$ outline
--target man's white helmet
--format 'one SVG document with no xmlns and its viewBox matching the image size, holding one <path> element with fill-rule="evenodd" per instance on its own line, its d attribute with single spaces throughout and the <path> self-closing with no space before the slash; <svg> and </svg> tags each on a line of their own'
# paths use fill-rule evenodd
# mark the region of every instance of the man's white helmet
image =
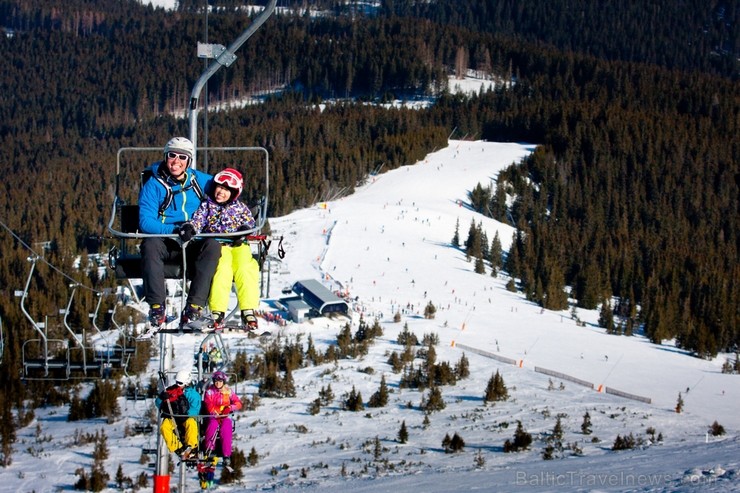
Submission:
<svg viewBox="0 0 740 493">
<path fill-rule="evenodd" d="M 192 141 L 187 138 L 183 137 L 174 137 L 168 141 L 164 148 L 165 159 L 168 152 L 177 152 L 186 154 L 190 157 L 191 161 L 195 151 Z"/>
<path fill-rule="evenodd" d="M 180 383 L 186 386 L 190 384 L 192 379 L 190 370 L 181 370 L 177 372 L 175 379 L 176 383 Z"/>
</svg>

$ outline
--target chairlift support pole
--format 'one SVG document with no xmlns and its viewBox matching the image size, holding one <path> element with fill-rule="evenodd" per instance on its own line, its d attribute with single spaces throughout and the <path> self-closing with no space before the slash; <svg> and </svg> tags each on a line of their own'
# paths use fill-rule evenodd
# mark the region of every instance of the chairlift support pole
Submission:
<svg viewBox="0 0 740 493">
<path fill-rule="evenodd" d="M 235 53 L 261 26 L 274 12 L 277 0 L 270 0 L 263 10 L 239 37 L 227 48 L 222 51 L 202 74 L 193 88 L 191 95 L 189 111 L 190 139 L 197 150 L 197 119 L 200 94 L 208 79 L 218 71 L 223 66 L 230 66 L 236 59 Z M 158 434 L 157 459 L 153 485 L 153 492 L 158 493 L 169 490 L 168 451 L 160 432 Z M 164 374 L 170 363 L 169 353 L 171 338 L 169 334 L 160 334 L 160 371 Z M 180 474 L 180 493 L 184 492 L 184 467 L 181 463 Z M 190 160 L 192 169 L 197 169 L 197 151 Z M 161 415 L 157 424 L 161 425 Z"/>
<path fill-rule="evenodd" d="M 24 376 L 27 376 L 27 369 L 31 366 L 35 368 L 43 368 L 44 372 L 44 378 L 49 377 L 49 372 L 50 368 L 64 369 L 66 378 L 69 378 L 70 365 L 69 364 L 69 350 L 67 346 L 65 349 L 65 359 L 56 358 L 53 362 L 49 352 L 49 340 L 47 334 L 47 324 L 36 322 L 26 309 L 25 304 L 36 263 L 38 260 L 38 256 L 32 256 L 27 259 L 32 263 L 24 290 L 20 295 L 21 296 L 20 307 L 23 313 L 40 336 L 42 355 L 42 362 L 31 362 L 26 359 L 26 344 L 36 340 L 28 340 L 24 342 L 22 349 L 23 368 Z M 67 341 L 58 340 L 51 340 L 63 347 Z M 40 330 L 42 326 L 44 330 Z"/>
<path fill-rule="evenodd" d="M 43 357 L 45 362 L 44 367 L 44 376 L 48 376 L 48 372 L 49 368 L 48 363 L 49 358 L 48 349 L 48 341 L 45 331 L 41 330 L 38 324 L 28 312 L 25 307 L 25 301 L 27 297 L 30 285 L 30 284 L 38 257 L 34 256 L 27 258 L 31 263 L 31 267 L 24 290 L 21 297 L 20 306 L 23 313 L 31 323 L 33 327 L 40 335 L 43 345 Z"/>
<path fill-rule="evenodd" d="M 84 375 L 87 376 L 88 365 L 87 362 L 87 350 L 84 344 L 85 340 L 84 335 L 84 330 L 81 336 L 83 340 L 80 340 L 68 323 L 68 319 L 73 299 L 77 289 L 81 284 L 76 283 L 69 286 L 72 288 L 68 303 L 64 311 L 63 324 L 66 329 L 70 334 L 76 345 L 80 348 L 82 356 L 82 370 Z"/>
<path fill-rule="evenodd" d="M 84 350 L 84 336 L 82 341 L 79 340 L 77 336 L 69 325 L 68 318 L 70 311 L 73 299 L 77 288 L 80 284 L 70 284 L 71 290 L 69 301 L 64 311 L 63 324 L 66 329 L 70 334 L 76 345 L 81 346 Z M 84 355 L 83 360 L 84 362 Z"/>
<path fill-rule="evenodd" d="M 43 331 L 41 331 L 36 322 L 31 316 L 28 312 L 25 307 L 25 301 L 27 297 L 30 285 L 30 284 L 37 260 L 37 256 L 27 258 L 31 262 L 31 266 L 24 290 L 21 297 L 20 307 L 22 311 L 28 320 L 32 323 L 33 327 L 40 335 L 46 341 L 46 336 Z M 46 343 L 45 346 L 46 349 Z"/>
<path fill-rule="evenodd" d="M 200 94 L 207 81 L 223 66 L 229 67 L 236 59 L 235 53 L 261 26 L 272 14 L 276 6 L 277 0 L 270 0 L 263 10 L 240 36 L 227 48 L 220 46 L 213 47 L 213 55 L 215 59 L 202 74 L 194 86 L 191 94 L 189 112 L 190 139 L 197 148 L 197 119 Z M 191 168 L 197 168 L 197 158 L 195 154 L 191 161 Z"/>
<path fill-rule="evenodd" d="M 110 315 L 110 320 L 114 327 L 119 339 L 121 340 L 122 344 L 114 343 L 114 351 L 119 351 L 120 355 L 120 367 L 122 368 L 124 375 L 128 377 L 128 364 L 130 361 L 132 353 L 136 353 L 135 344 L 129 347 L 129 339 L 133 339 L 133 336 L 126 332 L 116 320 L 115 317 L 118 305 L 118 299 L 113 305 L 113 306 L 108 312 Z M 117 292 L 115 296 L 119 296 Z"/>
<path fill-rule="evenodd" d="M 101 306 L 103 298 L 110 291 L 106 289 L 102 292 L 97 293 L 98 301 L 94 314 L 91 315 L 92 323 L 93 326 L 102 340 L 105 342 L 106 358 L 105 358 L 108 363 L 110 362 L 110 356 L 111 346 L 109 341 L 107 337 L 103 335 L 102 331 L 98 327 L 96 322 Z"/>
</svg>

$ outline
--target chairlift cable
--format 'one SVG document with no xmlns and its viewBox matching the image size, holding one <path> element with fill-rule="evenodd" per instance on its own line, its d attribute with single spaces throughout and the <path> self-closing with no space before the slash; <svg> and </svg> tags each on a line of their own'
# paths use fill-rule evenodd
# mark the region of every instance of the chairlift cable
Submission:
<svg viewBox="0 0 740 493">
<path fill-rule="evenodd" d="M 21 245 L 32 253 L 34 257 L 40 260 L 53 270 L 60 274 L 68 280 L 73 283 L 96 294 L 103 294 L 105 293 L 89 286 L 82 284 L 77 280 L 68 275 L 60 269 L 49 262 L 40 254 L 22 240 L 13 230 L 0 220 L 0 225 L 10 233 Z"/>
</svg>

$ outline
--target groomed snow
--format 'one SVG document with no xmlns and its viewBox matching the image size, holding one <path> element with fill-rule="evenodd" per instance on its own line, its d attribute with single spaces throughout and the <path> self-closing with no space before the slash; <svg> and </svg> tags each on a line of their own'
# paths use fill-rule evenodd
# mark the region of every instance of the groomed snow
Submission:
<svg viewBox="0 0 740 493">
<path fill-rule="evenodd" d="M 471 211 L 466 194 L 478 183 L 490 184 L 500 170 L 533 151 L 527 144 L 450 141 L 449 146 L 416 163 L 371 178 L 352 195 L 270 220 L 273 236 L 284 236 L 285 259 L 271 263 L 271 291 L 261 307 L 272 311 L 282 288 L 302 279 L 321 279 L 327 287 L 348 292 L 356 301 L 353 329 L 361 312 L 367 321 L 378 317 L 385 331 L 365 358 L 301 369 L 294 373 L 296 398 L 262 400 L 258 410 L 239 413 L 234 446 L 248 454 L 253 446 L 261 457 L 257 466 L 245 469 L 242 483 L 218 486 L 218 492 L 277 489 L 330 493 L 338 492 L 567 491 L 738 491 L 738 376 L 719 372 L 727 354 L 710 361 L 693 357 L 669 344 L 654 345 L 642 337 L 608 336 L 596 325 L 597 311 L 577 311 L 586 326 L 578 326 L 568 313 L 543 310 L 504 288 L 508 278 L 476 274 L 462 251 L 450 245 L 457 222 L 462 242 L 472 221 L 482 224 L 490 241 L 496 232 L 507 250 L 513 229 Z M 115 491 L 114 477 L 119 464 L 130 478 L 154 470 L 139 463 L 142 447 L 156 447 L 156 434 L 124 437 L 124 428 L 141 420 L 152 403 L 119 399 L 124 418 L 110 425 L 101 420 L 67 423 L 68 407 L 36 410 L 36 420 L 18 432 L 10 466 L 0 470 L 0 491 L 47 492 L 72 490 L 78 467 L 90 471 L 93 445 L 73 446 L 74 433 L 105 431 L 110 454 L 104 465 L 111 478 L 109 491 Z M 399 377 L 386 363 L 404 324 L 421 339 L 426 334 L 438 335 L 437 360 L 455 365 L 464 353 L 470 361 L 471 377 L 441 389 L 447 408 L 431 414 L 427 429 L 419 406 L 424 392 L 398 388 Z M 261 326 L 292 340 L 310 334 L 320 350 L 333 341 L 346 320 L 319 319 L 281 328 L 261 320 Z M 340 409 L 340 398 L 355 385 L 366 404 L 384 374 L 392 392 L 387 406 L 354 413 Z M 577 444 L 584 455 L 544 461 L 541 452 L 559 414 L 562 418 L 565 444 Z M 184 335 L 171 337 L 175 350 L 174 370 L 190 367 L 200 336 Z M 485 406 L 482 399 L 488 379 L 498 369 L 512 397 L 507 401 Z M 610 449 L 618 434 L 647 439 L 651 426 L 664 440 L 629 451 L 614 452 Z M 521 453 L 503 453 L 503 442 L 512 438 L 518 419 L 534 437 L 531 449 Z M 306 410 L 323 386 L 331 385 L 336 400 L 314 417 Z M 259 343 L 236 334 L 224 335 L 231 351 L 259 352 Z M 461 453 L 445 454 L 441 444 L 444 435 L 458 433 L 467 444 Z M 536 366 L 594 383 L 595 389 L 533 371 Z M 651 404 L 598 392 L 599 385 L 651 399 Z M 724 437 L 707 436 L 707 429 L 716 419 L 728 432 Z M 257 391 L 257 381 L 237 383 L 239 394 L 248 395 Z M 590 413 L 594 433 L 585 436 L 579 431 L 586 411 Z M 408 426 L 409 442 L 402 445 L 395 440 L 402 421 Z M 186 470 L 186 492 L 199 490 L 195 473 Z M 473 352 L 471 348 L 512 359 L 516 364 L 507 364 Z M 438 310 L 434 320 L 423 319 L 423 308 L 431 301 Z M 680 391 L 686 404 L 683 414 L 673 412 Z M 379 458 L 374 458 L 373 443 L 377 436 L 383 447 Z M 401 324 L 392 321 L 396 311 L 403 312 Z M 156 374 L 159 359 L 151 359 L 152 374 Z M 170 485 L 178 483 L 177 470 Z"/>
</svg>

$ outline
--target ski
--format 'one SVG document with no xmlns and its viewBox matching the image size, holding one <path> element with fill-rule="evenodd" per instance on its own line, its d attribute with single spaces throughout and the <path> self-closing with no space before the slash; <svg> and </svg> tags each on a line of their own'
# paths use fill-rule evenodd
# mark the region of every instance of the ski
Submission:
<svg viewBox="0 0 740 493">
<path fill-rule="evenodd" d="M 272 336 L 272 333 L 268 331 L 259 332 L 257 331 L 247 331 L 247 336 L 250 338 L 255 338 L 264 339 L 268 338 Z"/>
<path fill-rule="evenodd" d="M 136 341 L 142 341 L 151 339 L 151 338 L 162 330 L 169 329 L 171 324 L 179 318 L 176 316 L 170 315 L 165 318 L 165 322 L 160 325 L 152 325 L 148 320 L 145 325 L 146 331 L 136 337 Z"/>
<path fill-rule="evenodd" d="M 202 317 L 179 325 L 180 330 L 184 332 L 203 332 L 207 330 L 209 323 L 213 321 L 209 317 Z"/>
</svg>

